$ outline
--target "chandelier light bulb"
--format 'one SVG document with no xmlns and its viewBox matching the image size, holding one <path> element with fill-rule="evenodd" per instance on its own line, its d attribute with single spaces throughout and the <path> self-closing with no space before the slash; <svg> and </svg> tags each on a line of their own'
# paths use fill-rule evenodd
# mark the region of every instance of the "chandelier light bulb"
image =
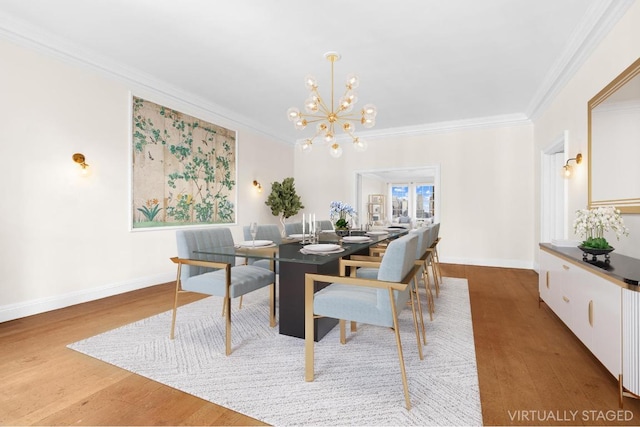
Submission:
<svg viewBox="0 0 640 427">
<path fill-rule="evenodd" d="M 373 118 L 369 118 L 363 117 L 361 121 L 362 125 L 366 128 L 370 128 L 374 126 L 375 124 L 375 119 Z"/>
<path fill-rule="evenodd" d="M 289 120 L 290 121 L 294 121 L 300 117 L 300 113 L 299 109 L 295 108 L 296 107 L 292 107 L 287 110 L 287 116 Z"/>
<path fill-rule="evenodd" d="M 352 73 L 347 76 L 347 80 L 346 87 L 350 89 L 354 89 L 358 87 L 359 85 L 359 78 L 356 74 Z"/>
<path fill-rule="evenodd" d="M 368 145 L 366 141 L 362 139 L 357 137 L 353 140 L 354 148 L 357 152 L 362 152 L 366 150 Z"/>
<path fill-rule="evenodd" d="M 374 104 L 367 104 L 363 107 L 362 112 L 363 116 L 367 118 L 374 118 L 377 114 L 377 110 Z"/>
<path fill-rule="evenodd" d="M 306 76 L 305 77 L 305 87 L 309 90 L 311 91 L 317 89 L 318 86 L 316 78 L 312 75 L 308 75 Z"/>
<path fill-rule="evenodd" d="M 330 144 L 334 142 L 335 140 L 335 138 L 332 132 L 330 132 L 330 131 L 326 133 L 323 139 L 324 139 L 325 142 Z"/>
<path fill-rule="evenodd" d="M 331 156 L 335 158 L 339 158 L 342 154 L 342 148 L 339 144 L 335 143 L 331 145 L 329 151 Z"/>
<path fill-rule="evenodd" d="M 313 147 L 312 148 L 312 143 L 310 139 L 306 139 L 306 140 L 299 144 L 298 146 L 301 152 L 306 153 L 311 152 Z"/>
<path fill-rule="evenodd" d="M 294 125 L 296 129 L 301 130 L 305 128 L 306 128 L 307 123 L 306 119 L 302 118 L 298 118 L 300 119 L 297 119 Z"/>
<path fill-rule="evenodd" d="M 305 110 L 309 113 L 314 113 L 318 111 L 318 105 L 316 100 L 315 100 L 311 97 L 309 97 L 305 102 Z"/>
</svg>

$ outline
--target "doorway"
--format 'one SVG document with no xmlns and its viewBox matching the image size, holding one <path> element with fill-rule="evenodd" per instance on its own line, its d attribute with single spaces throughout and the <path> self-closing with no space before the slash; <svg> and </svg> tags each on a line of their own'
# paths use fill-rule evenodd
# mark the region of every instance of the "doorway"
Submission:
<svg viewBox="0 0 640 427">
<path fill-rule="evenodd" d="M 548 147 L 541 152 L 541 177 L 540 204 L 541 208 L 540 225 L 540 242 L 550 243 L 554 240 L 563 240 L 568 238 L 567 222 L 568 218 L 567 206 L 568 202 L 568 184 L 561 172 L 566 160 L 569 138 L 568 131 L 564 131 L 562 135 L 558 136 Z"/>
<path fill-rule="evenodd" d="M 404 184 L 415 191 L 427 187 L 431 191 L 428 196 L 417 194 L 412 205 L 410 210 L 416 218 L 412 218 L 417 224 L 421 219 L 426 220 L 424 211 L 428 212 L 429 222 L 440 223 L 440 200 L 441 196 L 440 173 L 440 164 L 419 167 L 369 170 L 357 171 L 355 179 L 356 187 L 355 192 L 358 212 L 369 212 L 369 197 L 378 195 L 382 196 L 382 203 L 386 206 L 382 210 L 381 222 L 391 222 L 394 210 L 393 199 L 391 193 L 393 184 Z M 361 220 L 366 221 L 365 216 Z M 417 206 L 419 200 L 421 205 Z"/>
</svg>

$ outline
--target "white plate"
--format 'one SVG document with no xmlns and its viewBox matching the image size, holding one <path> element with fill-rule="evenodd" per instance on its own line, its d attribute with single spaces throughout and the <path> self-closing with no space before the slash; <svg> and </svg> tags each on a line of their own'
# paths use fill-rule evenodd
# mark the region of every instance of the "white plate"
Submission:
<svg viewBox="0 0 640 427">
<path fill-rule="evenodd" d="M 335 230 L 321 230 L 321 233 L 335 233 Z"/>
<path fill-rule="evenodd" d="M 305 250 L 311 252 L 327 252 L 334 251 L 341 248 L 339 247 L 341 246 L 334 244 L 311 244 L 304 247 Z"/>
<path fill-rule="evenodd" d="M 319 255 L 325 255 L 339 253 L 345 251 L 345 249 L 340 247 L 338 249 L 331 251 L 310 251 L 305 248 L 300 249 L 300 252 L 304 254 Z"/>
<path fill-rule="evenodd" d="M 341 239 L 345 242 L 366 242 L 371 241 L 371 238 L 367 236 L 346 236 Z"/>
<path fill-rule="evenodd" d="M 287 237 L 289 237 L 295 239 L 302 239 L 304 237 L 310 237 L 310 234 L 292 234 Z"/>
<path fill-rule="evenodd" d="M 270 240 L 257 240 L 253 241 L 251 240 L 249 241 L 244 241 L 239 243 L 239 246 L 244 247 L 257 247 L 268 246 L 274 243 Z"/>
<path fill-rule="evenodd" d="M 388 231 L 370 231 L 365 234 L 369 235 L 384 235 L 389 234 Z"/>
</svg>

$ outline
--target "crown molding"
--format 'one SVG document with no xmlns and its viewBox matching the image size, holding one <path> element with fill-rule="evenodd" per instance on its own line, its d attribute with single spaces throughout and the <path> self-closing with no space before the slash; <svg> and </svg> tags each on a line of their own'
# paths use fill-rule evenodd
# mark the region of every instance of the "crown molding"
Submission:
<svg viewBox="0 0 640 427">
<path fill-rule="evenodd" d="M 374 139 L 403 136 L 418 136 L 427 134 L 453 132 L 456 131 L 498 127 L 528 125 L 532 123 L 530 119 L 523 113 L 510 114 L 491 116 L 469 119 L 441 122 L 412 126 L 391 128 L 362 132 L 358 132 L 358 136 L 369 140 Z M 348 136 L 341 136 L 336 138 L 339 142 L 350 140 Z M 305 139 L 298 139 L 299 143 Z"/>
<path fill-rule="evenodd" d="M 636 0 L 598 0 L 592 4 L 579 26 L 573 33 L 562 55 L 548 72 L 543 82 L 538 89 L 527 109 L 526 114 L 532 120 L 538 117 L 551 103 L 555 97 L 570 80 L 597 46 L 633 4 Z"/>
</svg>

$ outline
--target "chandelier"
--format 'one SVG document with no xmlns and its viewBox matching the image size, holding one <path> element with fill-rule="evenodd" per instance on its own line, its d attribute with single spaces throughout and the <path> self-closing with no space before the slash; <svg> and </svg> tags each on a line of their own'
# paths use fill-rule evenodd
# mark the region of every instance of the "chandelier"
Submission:
<svg viewBox="0 0 640 427">
<path fill-rule="evenodd" d="M 319 137 L 324 142 L 329 145 L 330 154 L 335 158 L 342 156 L 342 148 L 336 140 L 336 132 L 339 127 L 350 137 L 356 151 L 364 151 L 367 146 L 366 141 L 354 135 L 355 122 L 359 122 L 364 128 L 370 128 L 374 126 L 377 113 L 376 107 L 372 104 L 367 104 L 358 112 L 353 112 L 354 106 L 358 99 L 355 90 L 359 84 L 359 77 L 354 74 L 348 74 L 345 91 L 341 98 L 335 104 L 334 91 L 334 63 L 342 57 L 336 52 L 327 52 L 324 56 L 331 64 L 331 98 L 328 104 L 320 95 L 316 78 L 308 74 L 305 78 L 305 84 L 310 93 L 309 97 L 304 102 L 305 113 L 294 107 L 287 109 L 288 119 L 293 122 L 296 129 L 303 130 L 310 124 L 316 123 L 316 133 L 311 137 L 297 144 L 303 153 L 311 151 L 314 140 Z"/>
</svg>

